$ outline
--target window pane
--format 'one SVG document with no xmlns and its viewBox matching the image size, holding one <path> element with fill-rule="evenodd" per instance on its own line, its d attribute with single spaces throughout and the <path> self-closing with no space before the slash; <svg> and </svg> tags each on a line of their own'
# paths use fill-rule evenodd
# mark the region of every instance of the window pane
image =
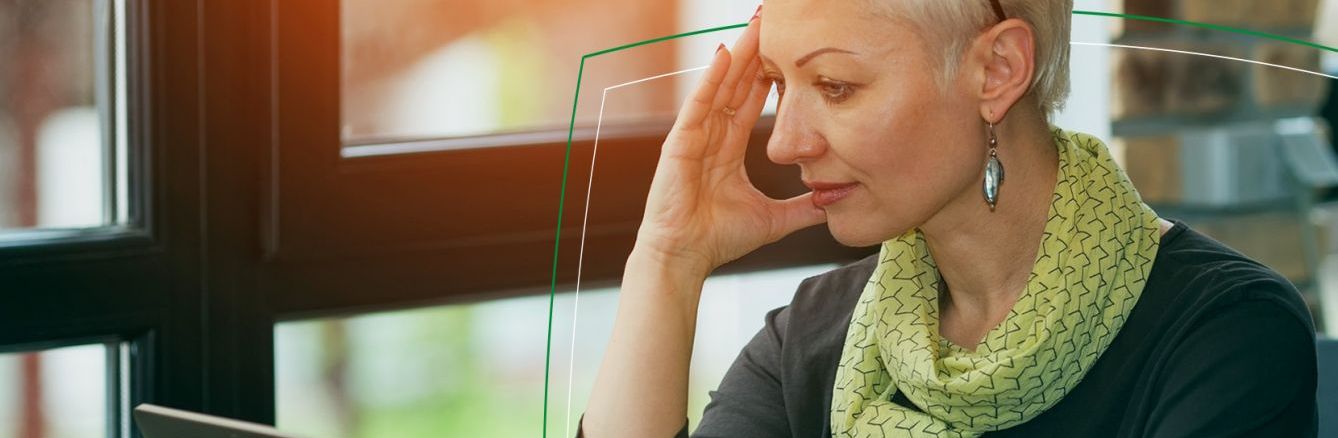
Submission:
<svg viewBox="0 0 1338 438">
<path fill-rule="evenodd" d="M 342 0 L 342 138 L 349 145 L 383 144 L 412 139 L 452 137 L 541 129 L 566 129 L 572 113 L 572 100 L 577 77 L 581 70 L 581 101 L 576 117 L 578 126 L 593 126 L 599 116 L 601 90 L 610 86 L 705 65 L 719 42 L 731 43 L 739 32 L 733 31 L 662 42 L 590 58 L 581 69 L 582 55 L 616 46 L 689 31 L 745 22 L 755 10 L 756 1 L 680 0 L 656 2 L 623 2 L 614 0 L 503 2 L 481 2 L 470 0 Z M 672 80 L 623 92 L 618 110 L 603 114 L 605 123 L 672 117 L 689 83 Z"/>
<path fill-rule="evenodd" d="M 0 3 L 0 63 L 0 231 L 29 228 L 90 228 L 117 223 L 126 215 L 124 184 L 115 184 L 125 173 L 115 171 L 124 160 L 123 147 L 117 148 L 118 127 L 116 96 L 120 92 L 118 68 L 123 44 L 116 17 L 122 2 L 109 0 L 14 0 Z"/>
<path fill-rule="evenodd" d="M 471 305 L 441 307 L 353 317 L 277 324 L 275 335 L 277 424 L 280 429 L 310 436 L 343 437 L 537 436 L 541 422 L 546 297 L 534 297 Z"/>
<path fill-rule="evenodd" d="M 106 344 L 93 344 L 35 352 L 4 354 L 0 356 L 0 436 L 35 438 L 110 436 L 107 431 L 113 430 L 108 416 L 115 407 L 108 405 L 108 393 L 114 386 L 107 383 L 108 369 L 107 355 L 110 347 Z"/>
<path fill-rule="evenodd" d="M 535 437 L 545 426 L 550 436 L 571 436 L 585 404 L 611 330 L 617 303 L 616 289 L 581 290 L 578 302 L 574 293 L 559 293 L 553 307 L 547 427 L 543 424 L 545 364 L 548 336 L 549 298 L 537 296 L 342 318 L 280 323 L 275 331 L 277 410 L 278 426 L 282 429 L 311 436 L 346 437 L 433 437 L 448 436 Z M 813 266 L 763 272 L 712 277 L 705 283 L 693 360 L 689 415 L 695 425 L 713 389 L 742 347 L 761 328 L 765 311 L 787 304 L 801 279 L 828 270 L 833 266 Z"/>
</svg>

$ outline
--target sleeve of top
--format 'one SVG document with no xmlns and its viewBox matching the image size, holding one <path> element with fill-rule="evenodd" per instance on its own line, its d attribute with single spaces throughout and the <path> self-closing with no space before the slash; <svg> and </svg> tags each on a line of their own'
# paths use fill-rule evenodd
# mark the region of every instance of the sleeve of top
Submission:
<svg viewBox="0 0 1338 438">
<path fill-rule="evenodd" d="M 688 438 L 688 425 L 685 419 L 683 427 L 674 435 L 674 438 Z M 576 438 L 584 438 L 583 429 L 583 414 L 578 422 L 578 428 L 576 432 Z"/>
<path fill-rule="evenodd" d="M 790 313 L 788 306 L 772 310 L 766 314 L 764 326 L 743 349 L 722 379 L 717 390 L 709 392 L 711 400 L 705 408 L 701 423 L 692 436 L 696 438 L 735 437 L 742 438 L 789 437 L 790 433 L 784 401 L 781 379 L 781 348 Z"/>
<path fill-rule="evenodd" d="M 789 437 L 780 381 L 780 363 L 782 334 L 788 324 L 789 312 L 787 306 L 769 311 L 765 317 L 764 326 L 743 349 L 723 378 L 717 390 L 710 392 L 711 400 L 705 408 L 701 424 L 691 437 L 695 438 L 736 437 L 740 438 Z M 689 426 L 686 421 L 674 438 L 688 438 Z M 577 438 L 584 438 L 581 422 L 578 422 Z"/>
<path fill-rule="evenodd" d="M 1149 418 L 1147 436 L 1160 437 L 1316 436 L 1317 369 L 1314 334 L 1294 312 L 1271 300 L 1252 300 L 1237 303 L 1210 317 L 1190 330 L 1167 359 L 1161 394 Z"/>
</svg>

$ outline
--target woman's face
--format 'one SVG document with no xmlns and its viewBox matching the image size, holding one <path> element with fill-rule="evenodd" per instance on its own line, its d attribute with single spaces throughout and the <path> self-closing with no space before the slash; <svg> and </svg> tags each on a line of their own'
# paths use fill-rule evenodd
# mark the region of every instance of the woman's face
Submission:
<svg viewBox="0 0 1338 438">
<path fill-rule="evenodd" d="M 826 210 L 829 229 L 837 240 L 849 246 L 867 246 L 892 238 L 928 221 L 947 206 L 975 200 L 983 208 L 979 187 L 987 150 L 978 94 L 970 91 L 982 85 L 965 61 L 945 90 L 935 80 L 943 55 L 930 52 L 913 28 L 898 20 L 874 13 L 868 1 L 767 0 L 763 15 L 760 44 L 764 75 L 776 81 L 781 99 L 774 131 L 768 145 L 768 155 L 775 163 L 800 165 L 805 183 L 816 189 L 815 200 Z"/>
</svg>

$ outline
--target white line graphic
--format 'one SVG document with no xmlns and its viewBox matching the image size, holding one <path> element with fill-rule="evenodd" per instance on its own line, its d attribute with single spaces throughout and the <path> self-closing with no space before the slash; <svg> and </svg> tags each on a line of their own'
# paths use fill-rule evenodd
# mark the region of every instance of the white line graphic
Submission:
<svg viewBox="0 0 1338 438">
<path fill-rule="evenodd" d="M 1206 53 L 1151 47 L 1120 44 L 1081 42 L 1071 42 L 1071 45 L 1090 46 L 1100 46 L 1131 49 L 1165 52 L 1203 56 L 1208 57 L 1242 62 L 1279 68 L 1338 80 L 1338 76 L 1287 66 L 1240 58 Z"/>
<path fill-rule="evenodd" d="M 565 431 L 570 435 L 573 431 L 570 426 L 572 403 L 571 404 L 574 367 L 574 352 L 579 306 L 581 276 L 583 263 L 586 229 L 588 222 L 588 213 L 599 142 L 600 133 L 607 95 L 610 90 L 677 75 L 707 69 L 709 65 L 649 77 L 608 87 L 603 90 L 594 139 L 583 217 L 581 236 L 578 257 L 578 269 L 574 294 L 571 339 L 569 350 L 569 368 L 567 402 L 566 425 Z"/>
</svg>

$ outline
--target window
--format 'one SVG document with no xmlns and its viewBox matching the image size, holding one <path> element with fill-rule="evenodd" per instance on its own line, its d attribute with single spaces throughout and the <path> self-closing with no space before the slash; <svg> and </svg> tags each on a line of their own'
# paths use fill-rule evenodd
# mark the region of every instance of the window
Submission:
<svg viewBox="0 0 1338 438">
<path fill-rule="evenodd" d="M 241 349 L 267 350 L 270 326 L 247 318 L 261 318 L 247 295 L 255 286 L 255 262 L 240 256 L 258 243 L 254 213 L 235 221 L 226 218 L 228 211 L 257 210 L 258 201 L 238 201 L 236 193 L 259 193 L 258 177 L 239 174 L 259 168 L 258 153 L 246 155 L 247 145 L 264 145 L 265 90 L 241 84 L 242 79 L 265 73 L 265 54 L 235 49 L 244 42 L 225 28 L 254 20 L 255 4 L 243 2 L 172 2 L 113 0 L 19 0 L 0 3 L 0 147 L 0 352 L 4 352 L 0 388 L 5 427 L 0 435 L 137 437 L 127 409 L 144 402 L 266 422 L 272 408 L 235 400 L 270 400 L 273 392 L 239 369 L 270 369 L 269 357 L 240 354 Z M 262 129 L 242 130 L 232 126 L 258 126 Z M 267 370 L 253 374 L 272 380 Z"/>
<path fill-rule="evenodd" d="M 404 149 L 367 147 L 386 143 L 538 130 L 565 131 L 571 114 L 571 89 L 579 73 L 571 63 L 592 48 L 675 33 L 674 21 L 659 19 L 677 13 L 679 2 L 634 3 L 601 1 L 572 4 L 559 2 L 487 5 L 469 1 L 347 0 L 341 2 L 341 83 L 342 109 L 341 136 L 347 146 L 345 155 L 360 156 Z M 598 84 L 625 76 L 645 77 L 670 71 L 675 67 L 675 42 L 642 49 L 610 66 L 586 70 L 585 80 Z M 677 101 L 671 87 L 643 87 L 628 97 L 620 111 L 609 113 L 608 120 L 627 121 L 672 114 Z M 598 32 L 588 32 L 588 21 L 565 18 L 584 15 L 624 17 Z M 593 125 L 596 115 L 591 109 L 579 113 L 578 124 Z M 455 147 L 475 147 L 479 144 L 457 143 Z"/>
<path fill-rule="evenodd" d="M 0 5 L 0 56 L 7 61 L 0 64 L 0 284 L 5 284 L 0 300 L 0 412 L 1 435 L 29 437 L 128 436 L 130 429 L 125 417 L 130 400 L 141 400 L 144 392 L 130 382 L 131 371 L 146 363 L 131 364 L 132 351 L 142 351 L 144 330 L 131 328 L 122 317 L 145 309 L 128 309 L 131 299 L 106 299 L 147 284 L 127 255 L 141 250 L 148 244 L 139 221 L 142 212 L 132 175 L 140 166 L 130 161 L 141 157 L 131 149 L 128 84 L 130 66 L 127 4 L 118 0 L 17 0 Z"/>
<path fill-rule="evenodd" d="M 18 437 L 67 437 L 122 436 L 125 419 L 119 416 L 123 411 L 123 379 L 127 377 L 120 372 L 128 351 L 116 342 L 67 347 L 35 352 L 13 353 L 0 355 L 0 388 L 5 388 L 4 393 L 0 393 L 0 422 L 4 429 L 0 434 Z"/>
<path fill-rule="evenodd" d="M 0 178 L 0 240 L 13 240 L 12 230 L 37 228 L 72 230 L 123 224 L 130 216 L 125 118 L 125 43 L 123 2 L 108 0 L 72 0 L 58 1 L 20 0 L 0 9 L 0 19 L 17 24 L 0 34 L 0 57 L 9 61 L 0 65 Z"/>
<path fill-rule="evenodd" d="M 583 69 L 576 61 L 588 52 L 624 43 L 733 23 L 726 17 L 749 17 L 754 6 L 744 2 L 708 2 L 693 0 L 639 4 L 603 0 L 583 3 L 548 3 L 484 7 L 468 1 L 348 0 L 341 2 L 341 134 L 344 158 L 517 144 L 526 137 L 477 138 L 488 134 L 548 132 L 562 140 L 572 115 L 571 92 L 579 74 L 585 87 L 581 98 L 588 103 L 603 100 L 600 91 L 607 87 L 705 65 L 716 42 L 730 41 L 737 32 L 723 32 L 695 39 L 679 39 L 590 59 Z M 592 127 L 601 119 L 612 124 L 647 122 L 667 124 L 696 75 L 680 75 L 609 96 L 607 112 L 599 104 L 579 106 L 574 123 L 583 128 Z M 621 16 L 600 26 L 599 32 L 590 32 L 587 17 Z"/>
</svg>

